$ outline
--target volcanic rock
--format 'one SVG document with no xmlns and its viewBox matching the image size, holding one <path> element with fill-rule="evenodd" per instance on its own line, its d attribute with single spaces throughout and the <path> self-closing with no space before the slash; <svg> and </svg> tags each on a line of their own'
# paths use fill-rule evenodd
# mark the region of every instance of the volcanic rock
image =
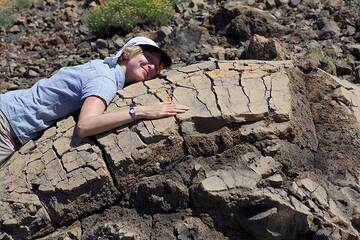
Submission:
<svg viewBox="0 0 360 240">
<path fill-rule="evenodd" d="M 156 239 L 197 238 L 224 239 L 239 237 L 243 239 L 299 239 L 305 236 L 356 239 L 358 235 L 359 174 L 358 152 L 360 112 L 360 89 L 355 85 L 330 75 L 320 69 L 306 76 L 289 61 L 273 61 L 239 60 L 207 62 L 177 68 L 163 73 L 161 78 L 130 85 L 119 92 L 106 111 L 110 112 L 128 108 L 132 102 L 142 105 L 166 101 L 171 101 L 189 105 L 190 111 L 170 118 L 140 121 L 91 138 L 79 139 L 74 132 L 76 119 L 70 116 L 44 132 L 40 138 L 29 142 L 18 150 L 0 169 L 0 237 L 7 239 L 50 239 L 59 238 L 82 239 L 106 238 L 117 239 Z"/>
</svg>

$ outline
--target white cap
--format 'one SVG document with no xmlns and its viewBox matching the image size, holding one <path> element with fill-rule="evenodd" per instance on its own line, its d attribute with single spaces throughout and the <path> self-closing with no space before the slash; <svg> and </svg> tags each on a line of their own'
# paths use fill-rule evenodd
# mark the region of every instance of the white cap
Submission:
<svg viewBox="0 0 360 240">
<path fill-rule="evenodd" d="M 118 59 L 122 54 L 126 48 L 134 46 L 144 46 L 148 47 L 157 52 L 161 55 L 161 60 L 163 64 L 165 67 L 169 67 L 172 63 L 172 61 L 169 55 L 163 50 L 152 40 L 146 37 L 135 37 L 131 39 L 112 57 L 105 58 L 105 61 L 115 64 L 118 62 Z"/>
</svg>

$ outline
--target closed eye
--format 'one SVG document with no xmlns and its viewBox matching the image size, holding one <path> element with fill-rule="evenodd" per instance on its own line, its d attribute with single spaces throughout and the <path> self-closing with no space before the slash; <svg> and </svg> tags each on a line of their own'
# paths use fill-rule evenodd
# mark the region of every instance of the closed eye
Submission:
<svg viewBox="0 0 360 240">
<path fill-rule="evenodd" d="M 156 67 L 155 68 L 156 73 L 159 73 L 160 71 L 160 64 L 158 60 L 158 58 L 154 58 L 154 56 L 150 54 L 146 54 L 146 52 L 144 55 L 150 64 L 152 64 Z"/>
</svg>

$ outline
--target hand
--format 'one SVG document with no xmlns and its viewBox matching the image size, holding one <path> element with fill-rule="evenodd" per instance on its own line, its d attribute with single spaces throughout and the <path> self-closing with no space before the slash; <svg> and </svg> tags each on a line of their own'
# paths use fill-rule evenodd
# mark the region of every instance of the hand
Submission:
<svg viewBox="0 0 360 240">
<path fill-rule="evenodd" d="M 145 106 L 139 106 L 135 107 L 136 115 L 137 119 L 155 119 L 167 117 L 174 116 L 179 113 L 183 113 L 189 110 L 187 106 L 179 104 L 175 104 L 170 102 L 162 102 L 157 104 Z"/>
</svg>

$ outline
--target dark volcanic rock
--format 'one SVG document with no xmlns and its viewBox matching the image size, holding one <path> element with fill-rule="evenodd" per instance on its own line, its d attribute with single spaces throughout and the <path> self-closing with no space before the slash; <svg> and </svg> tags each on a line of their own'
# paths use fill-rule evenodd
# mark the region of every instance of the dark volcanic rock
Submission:
<svg viewBox="0 0 360 240">
<path fill-rule="evenodd" d="M 255 34 L 246 47 L 243 53 L 243 58 L 246 59 L 270 60 L 286 60 L 288 57 L 285 50 L 277 39 L 267 39 L 263 37 Z"/>
<path fill-rule="evenodd" d="M 258 34 L 266 37 L 281 36 L 290 31 L 289 29 L 277 23 L 275 18 L 267 12 L 263 11 L 259 9 L 247 6 L 237 3 L 233 2 L 229 2 L 213 16 L 212 22 L 216 27 L 217 32 L 226 36 L 236 43 L 239 43 L 248 39 L 254 34 Z"/>
</svg>

